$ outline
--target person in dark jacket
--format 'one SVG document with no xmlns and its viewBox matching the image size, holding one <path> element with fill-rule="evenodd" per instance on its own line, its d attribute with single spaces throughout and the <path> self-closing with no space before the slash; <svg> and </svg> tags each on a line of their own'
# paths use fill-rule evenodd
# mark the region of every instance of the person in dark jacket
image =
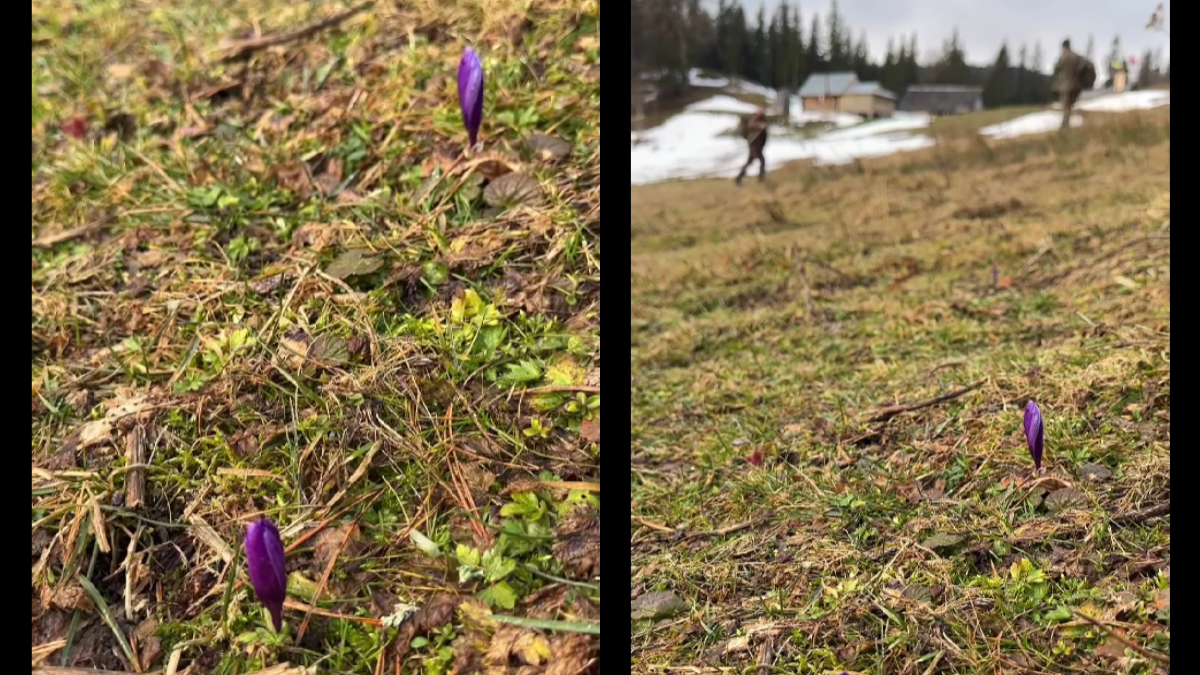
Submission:
<svg viewBox="0 0 1200 675">
<path fill-rule="evenodd" d="M 757 160 L 760 164 L 759 179 L 760 183 L 765 180 L 765 158 L 763 152 L 767 138 L 767 122 L 764 109 L 759 109 L 750 118 L 744 129 L 749 148 L 749 157 L 736 178 L 736 183 L 740 186 L 747 171 L 753 162 Z"/>
<path fill-rule="evenodd" d="M 1072 51 L 1069 39 L 1063 41 L 1061 54 L 1054 68 L 1054 90 L 1059 95 L 1063 113 L 1061 129 L 1068 129 L 1072 110 L 1077 101 L 1082 90 L 1081 76 L 1086 62 L 1083 57 Z"/>
</svg>

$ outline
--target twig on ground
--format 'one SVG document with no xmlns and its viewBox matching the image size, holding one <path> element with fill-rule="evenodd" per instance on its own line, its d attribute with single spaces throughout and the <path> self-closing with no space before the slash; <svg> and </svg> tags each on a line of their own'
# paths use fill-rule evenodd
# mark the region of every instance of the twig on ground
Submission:
<svg viewBox="0 0 1200 675">
<path fill-rule="evenodd" d="M 1072 526 L 1056 530 L 1049 534 L 1044 531 L 1039 531 L 1035 524 L 1026 526 L 1034 531 L 1030 534 L 1019 534 L 1007 540 L 1010 545 L 1017 548 L 1047 543 L 1049 536 L 1058 539 L 1068 539 L 1085 535 L 1090 528 L 1086 525 Z M 1116 516 L 1109 522 L 1115 526 L 1125 526 L 1140 523 L 1170 513 L 1170 500 L 1166 502 L 1135 511 Z M 988 550 L 991 546 L 990 541 L 976 546 L 971 551 L 978 553 Z"/>
<path fill-rule="evenodd" d="M 1170 663 L 1169 656 L 1148 649 L 1139 645 L 1115 630 L 1109 627 L 1102 622 L 1086 615 L 1074 608 L 1072 610 L 1073 614 L 1086 621 L 1096 626 L 1106 634 L 1113 637 L 1131 649 L 1146 657 L 1166 664 Z"/>
<path fill-rule="evenodd" d="M 1163 503 L 1135 511 L 1123 514 L 1113 519 L 1113 524 L 1125 525 L 1139 523 L 1155 517 L 1170 514 L 1170 501 L 1169 499 Z"/>
<path fill-rule="evenodd" d="M 980 380 L 963 388 L 922 401 L 914 403 L 889 406 L 877 410 L 874 415 L 866 421 L 870 422 L 878 422 L 887 420 L 896 415 L 929 407 L 957 398 L 976 389 L 982 385 L 984 381 Z"/>
<path fill-rule="evenodd" d="M 116 215 L 109 213 L 78 227 L 71 229 L 48 234 L 40 236 L 32 242 L 34 248 L 47 248 L 60 243 L 83 236 L 102 227 L 115 220 Z"/>
<path fill-rule="evenodd" d="M 358 529 L 358 522 L 354 521 L 348 527 L 338 547 L 329 558 L 312 596 L 312 603 L 317 603 L 320 596 L 327 584 L 336 563 Z M 314 608 L 310 608 L 306 613 L 297 631 L 296 644 L 299 645 L 305 634 Z"/>
<path fill-rule="evenodd" d="M 372 6 L 373 2 L 366 2 L 294 31 L 252 38 L 235 42 L 225 47 L 226 51 L 221 60 L 228 61 L 246 57 L 251 53 L 258 50 L 307 38 L 321 31 L 338 25 Z"/>
<path fill-rule="evenodd" d="M 677 531 L 672 528 L 668 527 L 631 514 L 631 519 L 648 528 L 662 532 L 672 534 Z"/>
<path fill-rule="evenodd" d="M 695 531 L 686 533 L 676 530 L 675 532 L 682 534 L 685 540 L 689 540 L 707 537 L 718 537 L 723 536 L 746 529 L 759 523 L 767 521 L 768 517 L 757 517 L 750 520 L 710 531 Z"/>
<path fill-rule="evenodd" d="M 126 463 L 130 468 L 126 484 L 125 507 L 132 509 L 140 508 L 144 495 L 144 487 L 146 471 L 144 467 L 146 455 L 145 446 L 145 432 L 143 427 L 139 426 L 132 429 L 126 439 Z"/>
</svg>

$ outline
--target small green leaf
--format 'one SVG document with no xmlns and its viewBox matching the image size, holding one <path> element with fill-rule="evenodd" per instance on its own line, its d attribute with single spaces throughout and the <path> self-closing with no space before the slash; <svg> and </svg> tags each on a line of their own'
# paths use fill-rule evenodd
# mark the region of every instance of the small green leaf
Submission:
<svg viewBox="0 0 1200 675">
<path fill-rule="evenodd" d="M 1070 609 L 1060 605 L 1054 609 L 1047 611 L 1044 615 L 1044 620 L 1048 622 L 1060 622 L 1070 620 L 1072 617 L 1072 613 Z"/>
<path fill-rule="evenodd" d="M 515 605 L 518 598 L 516 593 L 508 583 L 502 581 L 480 592 L 478 596 L 481 600 L 487 602 L 490 606 L 508 609 L 512 609 Z"/>
<path fill-rule="evenodd" d="M 459 583 L 464 584 L 485 580 L 486 574 L 482 569 L 477 566 L 469 565 L 462 565 L 458 566 Z"/>
<path fill-rule="evenodd" d="M 478 335 L 476 348 L 476 352 L 486 355 L 491 355 L 500 347 L 504 340 L 506 332 L 503 326 L 489 326 L 482 329 Z"/>
<path fill-rule="evenodd" d="M 300 571 L 294 571 L 288 576 L 287 585 L 287 592 L 301 598 L 307 602 L 311 601 L 315 594 L 317 589 L 317 583 L 305 577 Z"/>
<path fill-rule="evenodd" d="M 536 362 L 528 360 L 521 360 L 520 362 L 507 365 L 508 372 L 500 378 L 503 383 L 508 384 L 516 384 L 536 381 L 541 378 L 542 369 Z"/>
<path fill-rule="evenodd" d="M 432 286 L 438 286 L 444 284 L 449 275 L 449 270 L 446 264 L 436 261 L 428 261 L 422 265 L 422 271 L 424 279 Z"/>
<path fill-rule="evenodd" d="M 463 544 L 458 544 L 456 548 L 456 557 L 460 564 L 478 566 L 480 563 L 480 552 L 476 548 L 467 546 Z"/>
<path fill-rule="evenodd" d="M 555 385 L 568 386 L 580 384 L 586 375 L 586 370 L 578 365 L 574 358 L 567 356 L 557 360 L 547 368 L 545 375 L 547 381 Z"/>
<path fill-rule="evenodd" d="M 501 581 L 514 571 L 516 567 L 516 561 L 502 556 L 498 551 L 498 547 L 494 547 L 483 555 L 482 562 L 486 577 L 489 582 L 494 582 Z"/>
</svg>

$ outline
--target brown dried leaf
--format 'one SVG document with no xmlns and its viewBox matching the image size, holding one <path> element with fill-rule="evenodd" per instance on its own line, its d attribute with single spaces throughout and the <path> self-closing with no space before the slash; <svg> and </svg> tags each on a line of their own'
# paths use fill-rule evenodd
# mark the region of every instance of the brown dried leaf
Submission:
<svg viewBox="0 0 1200 675">
<path fill-rule="evenodd" d="M 325 273 L 335 278 L 344 280 L 350 277 L 369 274 L 378 270 L 383 266 L 383 259 L 368 252 L 360 249 L 350 249 L 339 256 L 326 267 Z"/>
<path fill-rule="evenodd" d="M 482 631 L 468 629 L 458 635 L 451 644 L 455 657 L 450 669 L 447 675 L 472 675 L 483 672 L 482 654 L 488 645 L 488 639 Z"/>
<path fill-rule="evenodd" d="M 518 171 L 520 167 L 502 158 L 496 157 L 485 157 L 475 161 L 471 169 L 473 173 L 477 174 L 486 179 L 493 180 L 505 175 Z"/>
<path fill-rule="evenodd" d="M 78 610 L 85 612 L 93 611 L 94 606 L 84 589 L 77 582 L 67 581 L 55 587 L 45 586 L 41 589 L 42 602 L 44 606 L 51 608 L 72 611 Z"/>
<path fill-rule="evenodd" d="M 409 644 L 413 638 L 420 634 L 425 634 L 448 623 L 454 616 L 454 612 L 460 601 L 459 597 L 442 594 L 432 597 L 418 610 L 400 626 L 395 643 L 396 652 L 398 657 L 403 657 L 409 651 Z"/>
<path fill-rule="evenodd" d="M 491 487 L 496 479 L 496 475 L 477 463 L 472 462 L 461 465 L 463 477 L 473 499 L 477 505 L 483 503 L 486 499 Z"/>
<path fill-rule="evenodd" d="M 42 468 L 51 471 L 62 471 L 72 469 L 78 467 L 78 459 L 75 448 L 64 447 L 45 460 L 42 464 Z"/>
<path fill-rule="evenodd" d="M 644 594 L 631 602 L 631 619 L 653 619 L 669 617 L 689 609 L 688 603 L 669 591 L 657 591 Z"/>
<path fill-rule="evenodd" d="M 506 672 L 504 669 L 511 665 L 541 665 L 551 657 L 550 645 L 544 636 L 531 630 L 511 625 L 502 625 L 495 633 L 484 656 L 484 663 L 489 669 L 500 668 L 495 672 Z M 516 664 L 510 663 L 515 659 Z"/>
<path fill-rule="evenodd" d="M 575 572 L 579 578 L 594 578 L 600 576 L 600 523 L 599 514 L 591 509 L 575 508 L 562 520 L 556 532 L 557 540 L 553 548 L 554 554 L 565 567 Z"/>
<path fill-rule="evenodd" d="M 272 171 L 273 176 L 279 188 L 290 191 L 303 201 L 313 194 L 313 185 L 307 169 L 303 163 L 298 161 L 279 166 Z"/>
<path fill-rule="evenodd" d="M 292 245 L 299 247 L 308 246 L 319 252 L 332 243 L 334 233 L 333 228 L 324 223 L 310 222 L 297 228 L 292 235 Z"/>
<path fill-rule="evenodd" d="M 344 524 L 336 526 L 327 527 L 312 537 L 311 542 L 313 554 L 313 560 L 316 566 L 321 569 L 341 550 L 343 542 L 352 526 L 348 524 Z M 357 529 L 351 536 L 351 540 L 347 543 L 347 547 L 353 546 L 357 538 Z"/>
<path fill-rule="evenodd" d="M 1079 474 L 1081 479 L 1092 482 L 1102 482 L 1107 480 L 1112 477 L 1112 472 L 1106 467 L 1102 465 L 1089 463 L 1085 463 L 1079 467 Z"/>
<path fill-rule="evenodd" d="M 935 551 L 942 550 L 951 549 L 965 541 L 963 536 L 944 533 L 935 533 L 921 543 L 921 546 Z"/>
<path fill-rule="evenodd" d="M 146 666 L 154 664 L 163 653 L 161 639 L 157 634 L 159 627 L 159 621 L 153 617 L 149 617 L 140 622 L 133 632 L 138 641 L 138 649 L 141 663 Z"/>
<path fill-rule="evenodd" d="M 1084 494 L 1077 489 L 1071 487 L 1067 487 L 1052 491 L 1045 500 L 1046 507 L 1053 511 L 1057 511 L 1081 505 L 1087 502 Z"/>
<path fill-rule="evenodd" d="M 593 640 L 585 635 L 577 633 L 557 633 L 551 640 L 550 644 L 552 657 L 543 675 L 587 675 L 598 671 L 598 662 L 594 661 L 596 656 L 597 646 Z"/>
<path fill-rule="evenodd" d="M 1170 607 L 1170 588 L 1164 588 L 1157 591 L 1154 600 L 1155 607 L 1159 609 L 1165 609 Z"/>
<path fill-rule="evenodd" d="M 314 183 L 320 192 L 327 196 L 332 195 L 343 180 L 343 164 L 341 160 L 335 159 L 330 159 L 327 163 L 325 171 L 314 178 Z"/>
<path fill-rule="evenodd" d="M 172 259 L 175 255 L 170 252 L 159 249 L 154 249 L 137 253 L 134 256 L 137 266 L 144 268 L 156 267 Z"/>
<path fill-rule="evenodd" d="M 65 440 L 60 452 L 65 453 L 69 452 L 76 456 L 78 452 L 99 444 L 106 443 L 112 439 L 112 420 L 106 419 L 92 420 L 87 422 L 82 425 Z"/>
<path fill-rule="evenodd" d="M 312 342 L 308 351 L 309 358 L 325 366 L 335 366 L 344 364 L 349 361 L 349 349 L 347 341 L 335 335 L 318 335 Z"/>
<path fill-rule="evenodd" d="M 484 190 L 484 198 L 486 203 L 491 206 L 503 208 L 508 208 L 516 206 L 536 206 L 542 202 L 542 189 L 537 180 L 527 174 L 519 173 L 509 173 L 492 180 Z"/>
<path fill-rule="evenodd" d="M 136 64 L 124 63 L 115 63 L 117 64 L 112 64 L 107 67 L 107 73 L 111 78 L 120 80 L 129 78 L 134 72 L 136 68 Z"/>
<path fill-rule="evenodd" d="M 293 370 L 300 370 L 307 360 L 308 350 L 312 339 L 303 329 L 295 328 L 286 332 L 280 339 L 280 356 L 286 365 Z"/>
<path fill-rule="evenodd" d="M 600 443 L 600 428 L 599 415 L 594 419 L 586 419 L 581 422 L 581 435 L 584 440 L 591 443 Z"/>
<path fill-rule="evenodd" d="M 440 170 L 443 174 L 454 165 L 454 158 L 442 152 L 434 152 L 424 159 L 421 164 L 421 169 L 422 177 L 430 177 Z"/>
<path fill-rule="evenodd" d="M 270 295 L 277 291 L 281 286 L 284 281 L 291 280 L 295 276 L 286 271 L 275 269 L 269 269 L 249 282 L 249 287 L 254 293 L 265 296 Z"/>
<path fill-rule="evenodd" d="M 310 366 L 333 367 L 343 365 L 349 361 L 349 348 L 346 340 L 334 335 L 322 335 L 313 337 L 301 328 L 293 328 L 285 333 L 280 340 L 280 358 L 291 370 L 299 370 Z"/>
<path fill-rule="evenodd" d="M 902 594 L 905 598 L 923 603 L 927 603 L 931 602 L 931 595 L 928 589 L 923 586 L 916 584 L 910 584 L 903 589 Z"/>
<path fill-rule="evenodd" d="M 1114 637 L 1108 636 L 1104 642 L 1095 648 L 1095 655 L 1110 659 L 1123 658 L 1126 647 L 1124 644 Z"/>
<path fill-rule="evenodd" d="M 535 134 L 526 139 L 525 146 L 533 155 L 544 161 L 552 161 L 564 158 L 570 154 L 572 148 L 569 143 L 557 137 L 543 134 Z"/>
</svg>

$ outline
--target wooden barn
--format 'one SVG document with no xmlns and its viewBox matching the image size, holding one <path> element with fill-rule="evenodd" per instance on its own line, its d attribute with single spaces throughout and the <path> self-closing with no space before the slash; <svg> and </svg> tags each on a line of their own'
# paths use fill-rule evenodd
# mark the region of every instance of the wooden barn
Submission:
<svg viewBox="0 0 1200 675">
<path fill-rule="evenodd" d="M 957 115 L 982 110 L 983 106 L 982 95 L 982 88 L 965 86 L 937 85 L 915 85 L 908 88 L 899 105 L 899 110 L 907 112 L 924 112 L 934 116 Z"/>
<path fill-rule="evenodd" d="M 896 95 L 885 89 L 876 82 L 860 82 L 854 72 L 835 72 L 810 75 L 798 92 L 804 109 L 811 112 L 839 112 L 859 114 L 870 118 L 891 116 L 896 108 Z"/>
</svg>

